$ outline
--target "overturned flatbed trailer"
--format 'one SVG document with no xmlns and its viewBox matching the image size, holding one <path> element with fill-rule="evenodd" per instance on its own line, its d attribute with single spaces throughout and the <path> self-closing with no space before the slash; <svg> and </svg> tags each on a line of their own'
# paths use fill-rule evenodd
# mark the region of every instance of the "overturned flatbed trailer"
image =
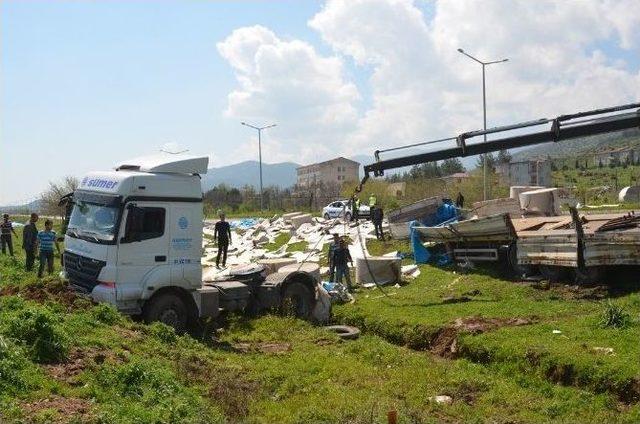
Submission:
<svg viewBox="0 0 640 424">
<path fill-rule="evenodd" d="M 545 278 L 554 281 L 573 279 L 577 282 L 586 283 L 600 278 L 605 267 L 621 265 L 640 265 L 640 216 L 632 213 L 581 215 L 573 208 L 572 214 L 547 217 L 511 218 L 507 213 L 465 220 L 438 227 L 414 227 L 423 242 L 444 243 L 456 261 L 486 261 L 501 262 L 517 275 L 532 273 L 537 269 Z"/>
</svg>

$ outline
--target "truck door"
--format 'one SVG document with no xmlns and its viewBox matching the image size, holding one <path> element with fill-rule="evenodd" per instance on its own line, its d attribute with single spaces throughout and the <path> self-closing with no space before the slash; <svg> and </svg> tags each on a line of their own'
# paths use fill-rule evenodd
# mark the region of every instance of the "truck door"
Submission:
<svg viewBox="0 0 640 424">
<path fill-rule="evenodd" d="M 125 211 L 121 233 L 119 240 L 117 267 L 117 292 L 118 300 L 122 301 L 137 300 L 144 296 L 144 283 L 148 280 L 148 285 L 164 286 L 170 282 L 170 270 L 168 264 L 168 250 L 170 235 L 167 229 L 167 223 L 170 218 L 170 209 L 167 204 L 154 202 L 136 202 L 127 204 Z"/>
</svg>

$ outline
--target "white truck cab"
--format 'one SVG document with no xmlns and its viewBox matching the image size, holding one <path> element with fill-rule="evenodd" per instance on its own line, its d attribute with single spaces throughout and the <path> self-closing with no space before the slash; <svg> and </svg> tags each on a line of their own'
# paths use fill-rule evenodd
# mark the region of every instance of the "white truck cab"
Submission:
<svg viewBox="0 0 640 424">
<path fill-rule="evenodd" d="M 89 294 L 93 301 L 113 304 L 122 312 L 134 315 L 142 314 L 148 322 L 158 320 L 183 330 L 190 318 L 216 316 L 223 310 L 242 310 L 252 301 L 260 309 L 259 296 L 265 308 L 280 305 L 287 282 L 304 282 L 303 299 L 296 299 L 305 310 L 313 307 L 315 300 L 315 280 L 307 274 L 272 277 L 267 281 L 261 269 L 240 273 L 234 281 L 203 283 L 201 258 L 202 252 L 203 198 L 200 175 L 207 172 L 208 158 L 165 153 L 123 162 L 110 171 L 88 173 L 73 194 L 73 204 L 65 237 L 64 266 L 63 275 L 74 289 Z M 276 299 L 268 299 L 267 292 L 277 294 Z M 243 275 L 249 275 L 247 281 L 242 281 Z"/>
</svg>

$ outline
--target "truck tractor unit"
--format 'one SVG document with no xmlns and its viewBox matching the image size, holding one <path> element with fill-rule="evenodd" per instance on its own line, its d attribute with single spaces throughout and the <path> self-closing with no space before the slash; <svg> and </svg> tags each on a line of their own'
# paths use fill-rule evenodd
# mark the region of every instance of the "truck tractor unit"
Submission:
<svg viewBox="0 0 640 424">
<path fill-rule="evenodd" d="M 208 158 L 165 153 L 120 163 L 114 170 L 90 173 L 83 178 L 78 188 L 66 201 L 72 202 L 66 224 L 63 277 L 77 291 L 87 294 L 93 301 L 110 303 L 123 313 L 142 316 L 146 322 L 160 321 L 182 332 L 193 321 L 203 317 L 216 317 L 226 311 L 250 311 L 254 313 L 269 309 L 286 307 L 291 314 L 308 319 L 316 302 L 317 281 L 311 274 L 301 271 L 286 274 L 276 273 L 266 276 L 264 266 L 252 265 L 231 270 L 228 281 L 204 281 L 201 261 L 203 245 L 203 198 L 200 175 L 207 172 Z"/>
</svg>

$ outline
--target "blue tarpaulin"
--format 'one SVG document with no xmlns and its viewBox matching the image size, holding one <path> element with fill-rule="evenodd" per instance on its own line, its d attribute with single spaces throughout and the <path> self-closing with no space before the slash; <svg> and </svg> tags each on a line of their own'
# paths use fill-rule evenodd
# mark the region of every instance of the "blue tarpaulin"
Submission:
<svg viewBox="0 0 640 424">
<path fill-rule="evenodd" d="M 409 224 L 410 239 L 416 264 L 423 264 L 428 262 L 433 259 L 438 265 L 443 266 L 451 263 L 451 259 L 449 255 L 445 253 L 438 254 L 434 254 L 427 248 L 423 245 L 418 232 L 414 230 L 414 227 L 422 226 L 433 227 L 442 227 L 458 221 L 458 210 L 450 199 L 443 199 L 443 203 L 438 208 L 435 213 L 427 217 L 420 221 L 411 221 Z"/>
</svg>

